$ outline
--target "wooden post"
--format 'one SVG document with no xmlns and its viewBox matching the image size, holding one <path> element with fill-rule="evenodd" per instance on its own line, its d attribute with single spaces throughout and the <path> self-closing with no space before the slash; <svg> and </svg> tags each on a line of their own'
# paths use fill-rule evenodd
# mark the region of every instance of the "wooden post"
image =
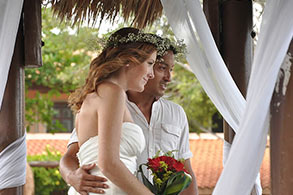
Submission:
<svg viewBox="0 0 293 195">
<path fill-rule="evenodd" d="M 220 52 L 233 78 L 241 92 L 245 97 L 250 73 L 252 61 L 252 39 L 250 35 L 252 30 L 252 2 L 248 0 L 232 0 L 228 1 L 220 0 L 203 0 L 203 8 L 210 27 L 214 38 Z M 224 121 L 224 137 L 227 142 L 232 143 L 235 134 L 232 128 Z"/>
<path fill-rule="evenodd" d="M 203 10 L 204 12 L 212 34 L 218 48 L 219 50 L 220 48 L 220 32 L 221 26 L 220 19 L 220 15 L 219 0 L 204 0 L 203 3 Z"/>
<path fill-rule="evenodd" d="M 24 41 L 25 61 L 24 63 L 26 68 L 27 67 L 33 68 L 42 66 L 42 62 L 41 49 L 42 45 L 41 36 L 41 1 L 39 0 L 25 0 L 24 3 L 24 22 L 23 20 L 24 26 Z"/>
<path fill-rule="evenodd" d="M 24 126 L 24 118 L 25 114 L 24 105 L 24 66 L 31 67 L 38 67 L 42 65 L 41 50 L 41 1 L 29 0 L 24 0 L 23 13 L 21 18 L 17 35 L 15 47 L 9 72 L 8 79 L 3 99 L 2 108 L 0 111 L 0 151 L 2 151 L 10 144 L 19 138 L 23 136 L 25 131 Z M 0 195 L 8 195 L 23 194 L 23 186 L 19 186 L 14 188 L 4 189 L 0 191 Z"/>
<path fill-rule="evenodd" d="M 246 92 L 248 84 L 249 77 L 251 69 L 252 59 L 252 50 L 253 44 L 251 36 L 252 26 L 252 2 L 247 0 L 232 0 L 228 1 L 224 1 L 222 5 L 221 13 L 222 17 L 222 29 L 221 38 L 222 42 L 221 49 L 222 56 L 236 84 L 244 97 L 246 96 Z M 226 141 L 232 144 L 234 137 L 235 133 L 231 127 L 225 122 L 224 125 L 224 136 Z"/>
<path fill-rule="evenodd" d="M 209 24 L 216 42 L 220 52 L 236 84 L 244 97 L 246 96 L 250 72 L 251 72 L 252 59 L 253 43 L 251 36 L 252 28 L 252 0 L 204 0 L 204 4 L 203 7 Z M 230 127 L 226 121 L 224 121 L 224 140 L 232 144 L 235 134 L 234 130 Z"/>
<path fill-rule="evenodd" d="M 24 55 L 23 34 L 22 19 L 21 19 L 17 35 L 16 42 L 13 55 L 8 77 L 7 83 L 3 98 L 2 107 L 0 111 L 0 151 L 3 151 L 8 145 L 24 135 L 24 73 Z M 8 195 L 23 194 L 23 186 L 19 186 L 14 188 L 4 189 L 0 191 L 0 195 Z"/>
<path fill-rule="evenodd" d="M 280 81 L 278 85 L 278 93 L 275 89 L 271 103 L 271 119 L 270 140 L 271 148 L 270 152 L 271 156 L 271 189 L 272 195 L 291 195 L 293 191 L 293 157 L 292 153 L 293 149 L 293 87 L 293 79 L 292 72 L 293 68 L 292 66 L 286 71 L 282 70 L 283 75 L 280 77 Z M 290 47 L 288 51 L 288 55 L 290 52 L 291 58 L 286 62 L 292 65 L 293 61 L 292 57 L 293 55 L 293 42 L 291 41 Z M 286 79 L 290 79 L 288 85 L 284 84 Z M 289 75 L 291 70 L 291 76 L 292 77 L 288 78 L 288 73 Z"/>
</svg>

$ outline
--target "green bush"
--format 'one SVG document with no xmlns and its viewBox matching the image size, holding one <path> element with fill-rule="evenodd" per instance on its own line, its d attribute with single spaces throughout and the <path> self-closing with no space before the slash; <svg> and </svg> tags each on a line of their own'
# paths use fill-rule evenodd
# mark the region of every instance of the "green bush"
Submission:
<svg viewBox="0 0 293 195">
<path fill-rule="evenodd" d="M 66 193 L 68 189 L 68 187 L 64 180 L 63 180 L 61 176 L 58 168 L 52 168 L 36 167 L 32 167 L 33 172 L 34 174 L 35 190 L 35 194 L 38 195 L 43 195 L 60 194 L 62 192 Z M 28 156 L 27 158 L 29 162 L 32 161 L 59 161 L 61 157 L 61 153 L 53 148 L 49 145 L 47 145 L 46 150 L 47 151 L 40 155 Z"/>
</svg>

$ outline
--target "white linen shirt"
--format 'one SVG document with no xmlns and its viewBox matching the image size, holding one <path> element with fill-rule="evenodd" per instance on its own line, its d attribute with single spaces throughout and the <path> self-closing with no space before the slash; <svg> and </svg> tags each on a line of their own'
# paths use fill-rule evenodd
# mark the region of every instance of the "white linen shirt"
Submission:
<svg viewBox="0 0 293 195">
<path fill-rule="evenodd" d="M 134 102 L 127 101 L 127 105 L 134 121 L 138 125 L 142 128 L 145 138 L 146 142 L 146 146 L 144 150 L 141 154 L 137 159 L 137 164 L 139 165 L 147 162 L 147 159 L 155 156 L 158 150 L 160 150 L 163 152 L 160 154 L 173 150 L 179 151 L 174 153 L 176 159 L 182 158 L 186 160 L 192 157 L 192 154 L 189 147 L 189 128 L 187 118 L 183 108 L 179 105 L 163 98 L 161 98 L 154 102 L 152 106 L 152 111 L 150 120 L 149 124 L 140 110 Z M 74 129 L 69 141 L 68 146 L 72 143 L 77 142 L 77 137 Z M 145 173 L 149 179 L 151 178 L 150 173 L 148 174 Z M 143 170 L 146 172 L 146 169 Z"/>
<path fill-rule="evenodd" d="M 183 109 L 180 105 L 174 103 L 163 98 L 161 98 L 154 102 L 152 106 L 152 111 L 150 120 L 149 124 L 140 110 L 135 103 L 128 101 L 127 104 L 134 121 L 137 124 L 142 128 L 145 138 L 146 142 L 146 146 L 141 154 L 137 159 L 137 165 L 147 163 L 147 159 L 154 157 L 159 150 L 163 153 L 173 150 L 177 150 L 178 151 L 173 153 L 176 159 L 182 158 L 186 160 L 192 157 L 192 154 L 189 147 L 189 128 L 186 115 Z M 145 176 L 152 182 L 151 172 L 147 170 L 145 165 L 143 169 Z M 140 175 L 139 178 L 141 180 Z"/>
<path fill-rule="evenodd" d="M 142 129 L 145 136 L 146 144 L 146 148 L 138 158 L 138 164 L 145 163 L 147 159 L 153 157 L 159 149 L 163 152 L 167 152 L 173 150 L 178 150 L 178 152 L 174 152 L 176 159 L 181 158 L 188 159 L 192 157 L 192 154 L 189 148 L 189 129 L 187 119 L 184 111 L 182 107 L 174 103 L 163 98 L 160 98 L 159 100 L 153 103 L 151 116 L 149 124 L 143 114 L 137 106 L 137 105 L 129 101 L 127 103 L 129 109 L 133 118 L 134 122 L 139 125 Z"/>
</svg>

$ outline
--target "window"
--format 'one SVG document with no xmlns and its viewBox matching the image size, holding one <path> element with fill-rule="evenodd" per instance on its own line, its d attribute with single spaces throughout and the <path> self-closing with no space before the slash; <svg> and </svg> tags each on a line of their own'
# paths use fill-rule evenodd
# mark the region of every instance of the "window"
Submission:
<svg viewBox="0 0 293 195">
<path fill-rule="evenodd" d="M 71 132 L 74 126 L 74 118 L 72 112 L 69 107 L 68 108 L 67 102 L 55 102 L 54 104 L 54 108 L 57 113 L 54 117 L 53 121 L 55 122 L 57 120 L 61 123 L 66 130 L 66 132 Z"/>
<path fill-rule="evenodd" d="M 220 113 L 218 112 L 217 112 L 212 116 L 212 120 L 213 124 L 212 127 L 212 131 L 216 133 L 221 132 L 223 132 L 223 119 Z"/>
</svg>

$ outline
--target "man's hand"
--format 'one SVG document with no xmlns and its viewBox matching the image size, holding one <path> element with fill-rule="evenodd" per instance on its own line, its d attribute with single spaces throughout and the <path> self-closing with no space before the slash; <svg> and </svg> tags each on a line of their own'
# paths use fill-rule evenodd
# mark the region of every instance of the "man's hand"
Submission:
<svg viewBox="0 0 293 195">
<path fill-rule="evenodd" d="M 90 192 L 101 194 L 103 194 L 105 190 L 102 190 L 109 187 L 103 182 L 107 181 L 106 178 L 95 176 L 90 174 L 89 171 L 95 167 L 97 165 L 93 164 L 89 165 L 85 165 L 81 167 L 79 167 L 79 163 L 76 155 L 79 150 L 79 147 L 77 142 L 76 142 L 69 145 L 67 150 L 63 157 L 62 157 L 60 161 L 59 168 L 61 174 L 66 183 L 69 184 L 74 187 L 76 191 L 77 191 L 82 195 L 86 195 Z"/>
<path fill-rule="evenodd" d="M 103 182 L 106 182 L 107 180 L 106 178 L 92 175 L 88 172 L 96 166 L 95 164 L 90 164 L 92 165 L 84 165 L 76 170 L 71 172 L 67 177 L 68 184 L 69 184 L 74 187 L 76 191 L 80 193 L 82 195 L 87 195 L 89 192 L 101 194 L 105 193 L 103 189 L 109 188 L 109 186 Z"/>
<path fill-rule="evenodd" d="M 186 189 L 181 193 L 179 194 L 186 195 L 197 195 L 199 194 L 198 189 L 198 188 L 195 175 L 192 169 L 192 168 L 191 164 L 190 159 L 186 159 L 184 162 L 184 166 L 185 168 L 191 176 L 192 177 L 192 181 L 188 188 Z"/>
</svg>

